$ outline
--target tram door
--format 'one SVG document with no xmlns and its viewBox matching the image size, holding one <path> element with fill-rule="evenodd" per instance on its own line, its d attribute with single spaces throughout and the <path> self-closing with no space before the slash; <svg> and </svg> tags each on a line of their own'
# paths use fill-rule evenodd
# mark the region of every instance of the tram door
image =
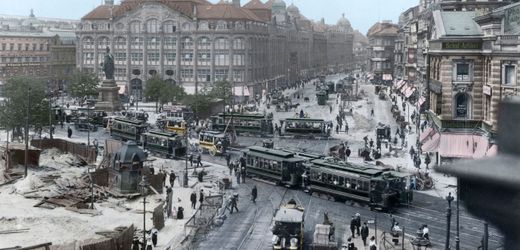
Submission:
<svg viewBox="0 0 520 250">
<path fill-rule="evenodd" d="M 291 179 L 290 172 L 291 174 L 290 167 L 290 163 L 285 162 L 281 162 L 281 170 L 282 172 L 281 177 L 281 181 L 285 183 L 290 181 Z"/>
</svg>

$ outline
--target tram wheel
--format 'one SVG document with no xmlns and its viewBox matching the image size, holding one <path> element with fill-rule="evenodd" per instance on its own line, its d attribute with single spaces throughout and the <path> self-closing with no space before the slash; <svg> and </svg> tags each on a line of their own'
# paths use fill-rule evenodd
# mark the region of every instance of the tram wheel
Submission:
<svg viewBox="0 0 520 250">
<path fill-rule="evenodd" d="M 217 155 L 217 151 L 214 149 L 210 150 L 209 149 L 209 154 L 212 156 L 216 156 Z"/>
</svg>

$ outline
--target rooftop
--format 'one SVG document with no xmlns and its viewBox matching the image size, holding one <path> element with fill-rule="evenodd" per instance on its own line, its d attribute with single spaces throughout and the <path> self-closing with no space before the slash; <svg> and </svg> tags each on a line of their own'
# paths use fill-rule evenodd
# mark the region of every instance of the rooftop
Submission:
<svg viewBox="0 0 520 250">
<path fill-rule="evenodd" d="M 443 11 L 439 13 L 441 18 L 444 31 L 443 35 L 448 36 L 477 36 L 481 35 L 481 31 L 478 25 L 474 20 L 476 13 L 472 11 L 459 12 Z"/>
</svg>

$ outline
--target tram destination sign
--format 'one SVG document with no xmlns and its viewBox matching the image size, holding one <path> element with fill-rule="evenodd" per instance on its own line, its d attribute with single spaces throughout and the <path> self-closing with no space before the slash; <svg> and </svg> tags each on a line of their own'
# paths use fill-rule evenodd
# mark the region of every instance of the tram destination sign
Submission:
<svg viewBox="0 0 520 250">
<path fill-rule="evenodd" d="M 519 4 L 506 9 L 505 11 L 504 26 L 504 32 L 512 34 L 516 34 L 520 32 L 520 4 Z"/>
<path fill-rule="evenodd" d="M 472 41 L 470 42 L 467 41 L 463 42 L 443 42 L 442 45 L 442 49 L 449 50 L 470 50 L 481 49 L 482 47 L 482 43 L 479 41 Z"/>
</svg>

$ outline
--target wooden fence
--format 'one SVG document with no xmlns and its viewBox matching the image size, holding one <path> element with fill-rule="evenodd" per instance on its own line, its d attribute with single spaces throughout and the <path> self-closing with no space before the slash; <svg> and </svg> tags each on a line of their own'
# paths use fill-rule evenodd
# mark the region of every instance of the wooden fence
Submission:
<svg viewBox="0 0 520 250">
<path fill-rule="evenodd" d="M 31 146 L 36 147 L 42 149 L 47 149 L 56 148 L 63 152 L 70 153 L 80 158 L 89 164 L 95 164 L 97 156 L 95 147 L 93 146 L 88 147 L 87 145 L 68 141 L 61 139 L 35 139 L 31 141 Z"/>
<path fill-rule="evenodd" d="M 119 234 L 114 236 L 109 239 L 105 240 L 95 243 L 84 245 L 80 247 L 80 250 L 109 250 L 107 249 L 114 250 L 126 250 L 131 249 L 132 242 L 135 230 L 134 226 L 132 224 L 131 226 L 122 230 Z"/>
</svg>

